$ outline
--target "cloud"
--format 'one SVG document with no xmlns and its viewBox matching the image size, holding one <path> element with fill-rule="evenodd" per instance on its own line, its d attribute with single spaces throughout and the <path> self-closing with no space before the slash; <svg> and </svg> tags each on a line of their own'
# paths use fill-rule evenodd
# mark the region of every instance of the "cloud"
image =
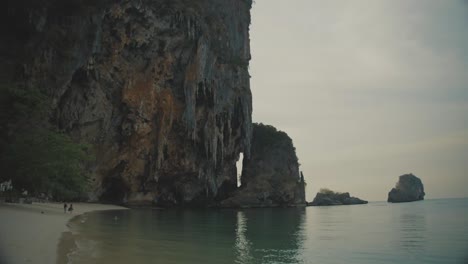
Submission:
<svg viewBox="0 0 468 264">
<path fill-rule="evenodd" d="M 430 0 L 371 0 L 341 1 L 297 0 L 293 2 L 280 0 L 258 0 L 252 12 L 251 44 L 252 48 L 251 83 L 254 100 L 254 120 L 272 124 L 285 131 L 294 139 L 304 171 L 316 171 L 317 162 L 330 162 L 330 166 L 341 166 L 344 161 L 355 171 L 363 173 L 360 177 L 369 177 L 371 183 L 376 170 L 368 171 L 359 160 L 372 159 L 382 167 L 411 168 L 401 157 L 388 162 L 389 157 L 411 156 L 438 157 L 441 150 L 449 157 L 443 160 L 433 160 L 432 168 L 438 167 L 447 169 L 448 180 L 444 179 L 445 187 L 441 187 L 446 193 L 462 179 L 462 169 L 465 165 L 459 162 L 460 145 L 466 146 L 468 125 L 468 36 L 465 32 L 468 21 L 466 2 Z M 330 177 L 348 182 L 346 171 L 328 167 L 327 171 L 322 171 L 309 181 L 317 183 L 324 182 Z M 414 170 L 426 171 L 422 162 L 414 164 Z M 435 180 L 436 174 L 428 171 L 428 176 Z M 455 162 L 446 162 L 451 158 Z"/>
</svg>

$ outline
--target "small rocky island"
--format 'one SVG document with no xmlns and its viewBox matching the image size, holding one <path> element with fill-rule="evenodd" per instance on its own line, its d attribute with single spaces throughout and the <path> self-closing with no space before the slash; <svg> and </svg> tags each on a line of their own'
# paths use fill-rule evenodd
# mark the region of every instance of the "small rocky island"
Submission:
<svg viewBox="0 0 468 264">
<path fill-rule="evenodd" d="M 312 202 L 307 204 L 309 206 L 321 206 L 342 205 L 365 204 L 369 203 L 367 202 L 369 201 L 362 200 L 356 197 L 351 197 L 349 193 L 347 192 L 343 193 L 337 192 L 324 188 L 319 191 L 316 196 Z"/>
<path fill-rule="evenodd" d="M 407 202 L 417 201 L 420 200 L 424 200 L 425 193 L 424 191 L 424 187 L 420 179 L 414 175 L 410 173 L 411 174 L 405 174 L 400 176 L 398 181 L 395 187 L 389 192 L 387 201 L 392 203 Z"/>
</svg>

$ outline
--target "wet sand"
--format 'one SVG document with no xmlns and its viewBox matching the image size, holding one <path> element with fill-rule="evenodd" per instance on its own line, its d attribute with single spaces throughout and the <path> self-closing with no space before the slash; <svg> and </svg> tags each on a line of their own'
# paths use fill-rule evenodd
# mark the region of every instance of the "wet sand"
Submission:
<svg viewBox="0 0 468 264">
<path fill-rule="evenodd" d="M 81 203 L 73 204 L 74 209 L 73 213 L 64 213 L 63 208 L 63 204 L 54 203 L 14 204 L 0 203 L 0 264 L 17 264 L 30 263 L 45 264 L 64 263 L 64 259 L 57 260 L 59 241 L 67 236 L 64 232 L 68 231 L 67 223 L 75 216 L 88 212 L 100 210 L 110 210 L 127 209 L 123 207 L 112 205 Z"/>
</svg>

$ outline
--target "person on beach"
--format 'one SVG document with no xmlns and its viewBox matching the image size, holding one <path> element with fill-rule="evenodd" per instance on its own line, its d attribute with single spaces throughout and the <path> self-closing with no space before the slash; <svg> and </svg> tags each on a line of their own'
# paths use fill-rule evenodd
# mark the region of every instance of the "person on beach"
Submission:
<svg viewBox="0 0 468 264">
<path fill-rule="evenodd" d="M 73 204 L 70 204 L 70 205 L 68 209 L 68 210 L 71 214 L 74 209 L 73 208 Z"/>
<path fill-rule="evenodd" d="M 64 203 L 64 213 L 68 212 L 67 211 L 67 205 L 68 204 Z"/>
</svg>

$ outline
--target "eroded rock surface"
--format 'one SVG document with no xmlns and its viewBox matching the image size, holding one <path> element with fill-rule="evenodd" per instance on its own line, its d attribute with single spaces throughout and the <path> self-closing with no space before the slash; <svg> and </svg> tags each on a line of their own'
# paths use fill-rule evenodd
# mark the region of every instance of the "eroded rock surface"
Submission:
<svg viewBox="0 0 468 264">
<path fill-rule="evenodd" d="M 356 197 L 351 197 L 349 193 L 347 192 L 343 193 L 331 192 L 323 193 L 319 192 L 311 203 L 308 203 L 308 205 L 313 206 L 321 206 L 342 205 L 367 204 L 368 202 L 369 201 L 362 200 Z"/>
<path fill-rule="evenodd" d="M 222 201 L 221 206 L 228 207 L 249 207 L 282 206 L 305 206 L 305 185 L 303 177 L 300 177 L 298 159 L 291 139 L 285 132 L 279 131 L 275 128 L 271 126 L 260 124 L 254 124 L 250 158 L 244 158 L 241 182 L 241 186 L 232 197 Z"/>
<path fill-rule="evenodd" d="M 396 187 L 391 190 L 388 195 L 388 202 L 396 203 L 403 202 L 410 202 L 414 201 L 423 200 L 425 195 L 423 183 L 419 178 L 414 175 L 410 173 L 411 174 L 400 175 L 398 183 L 397 181 Z"/>
<path fill-rule="evenodd" d="M 241 151 L 248 157 L 250 148 L 252 103 L 249 81 L 248 64 L 250 59 L 249 32 L 251 0 L 135 0 L 111 1 L 7 0 L 1 12 L 1 28 L 3 40 L 0 46 L 0 55 L 3 62 L 1 72 L 20 85 L 40 89 L 53 99 L 50 108 L 51 123 L 80 141 L 90 142 L 98 158 L 90 169 L 93 173 L 93 191 L 89 194 L 92 200 L 131 203 L 155 203 L 163 205 L 207 203 L 213 200 L 226 198 L 227 194 L 236 188 L 236 162 Z"/>
</svg>

